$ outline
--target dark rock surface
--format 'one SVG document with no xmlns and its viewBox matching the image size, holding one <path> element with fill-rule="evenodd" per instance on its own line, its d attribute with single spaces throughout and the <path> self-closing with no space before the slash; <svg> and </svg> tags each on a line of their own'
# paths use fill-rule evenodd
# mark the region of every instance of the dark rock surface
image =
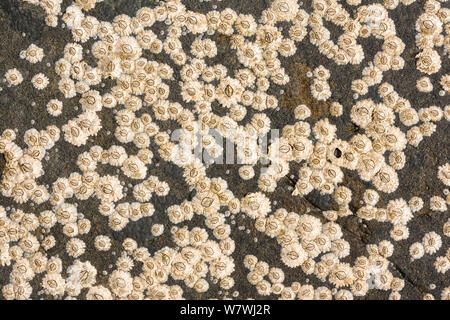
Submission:
<svg viewBox="0 0 450 320">
<path fill-rule="evenodd" d="M 0 0 L 0 76 L 14 66 L 22 72 L 25 81 L 19 86 L 10 88 L 0 82 L 0 132 L 8 128 L 18 128 L 17 143 L 23 147 L 22 134 L 33 126 L 40 131 L 50 124 L 61 126 L 79 113 L 77 98 L 65 99 L 57 89 L 58 78 L 52 65 L 61 57 L 65 44 L 71 40 L 70 32 L 60 26 L 52 29 L 44 24 L 45 12 L 36 6 L 16 0 Z M 433 231 L 442 234 L 442 226 L 449 216 L 448 212 L 442 213 L 432 212 L 429 208 L 429 197 L 442 194 L 444 186 L 437 178 L 437 167 L 449 161 L 450 130 L 447 121 L 440 121 L 434 134 L 423 139 L 418 148 L 408 145 L 405 153 L 407 158 L 406 167 L 399 172 L 400 186 L 394 193 L 387 196 L 381 193 L 380 206 L 385 205 L 388 200 L 402 197 L 407 200 L 416 195 L 423 198 L 426 206 L 408 223 L 410 238 L 395 243 L 390 269 L 394 276 L 405 279 L 405 287 L 401 293 L 403 299 L 421 299 L 426 292 L 438 297 L 443 288 L 449 286 L 448 274 L 438 274 L 432 265 L 438 255 L 444 255 L 449 245 L 448 238 L 442 237 L 443 245 L 438 253 L 411 263 L 408 250 L 412 243 L 420 240 L 426 232 Z M 321 54 L 306 38 L 299 46 L 295 56 L 281 60 L 290 77 L 290 82 L 283 88 L 272 88 L 268 91 L 279 98 L 279 112 L 268 112 L 274 129 L 295 122 L 293 111 L 296 106 L 303 103 L 311 107 L 312 115 L 307 121 L 311 123 L 328 116 L 338 129 L 337 134 L 340 139 L 347 139 L 358 129 L 350 123 L 349 112 L 354 101 L 348 74 L 359 73 L 382 45 L 372 38 L 361 40 L 366 56 L 361 65 L 338 66 Z M 121 241 L 128 237 L 135 239 L 139 245 L 148 247 L 151 253 L 167 245 L 174 245 L 169 237 L 171 224 L 163 210 L 193 196 L 182 179 L 182 169 L 161 159 L 152 143 L 155 158 L 149 169 L 149 173 L 157 176 L 172 187 L 168 197 L 152 197 L 156 210 L 154 216 L 130 223 L 120 232 L 113 232 L 108 226 L 107 218 L 97 213 L 98 200 L 79 201 L 78 210 L 93 222 L 91 232 L 80 238 L 87 243 L 87 250 L 83 257 L 95 265 L 98 271 L 97 283 L 102 284 L 108 280 L 100 271 L 108 270 L 115 259 L 111 253 L 121 254 Z M 439 96 L 436 90 L 429 94 L 416 91 L 415 82 L 421 75 L 415 68 L 415 55 L 419 52 L 414 43 L 416 17 L 422 12 L 422 0 L 408 6 L 400 6 L 388 14 L 395 22 L 398 35 L 407 45 L 402 56 L 405 60 L 405 67 L 402 71 L 385 73 L 383 80 L 394 84 L 399 95 L 408 99 L 415 110 L 432 105 L 444 106 L 450 103 L 449 95 Z M 237 245 L 234 254 L 236 269 L 233 275 L 236 283 L 232 291 L 239 290 L 239 298 L 262 298 L 246 279 L 247 271 L 241 262 L 245 255 L 252 254 L 274 267 L 281 267 L 286 273 L 286 284 L 296 280 L 304 284 L 306 277 L 300 269 L 287 269 L 279 259 L 280 248 L 275 239 L 263 235 L 254 228 L 254 221 L 238 213 L 232 235 Z M 113 134 L 115 125 L 110 109 L 100 111 L 103 129 L 84 146 L 77 148 L 61 139 L 49 153 L 50 161 L 43 161 L 45 174 L 38 182 L 49 185 L 57 178 L 78 170 L 75 163 L 77 155 L 95 144 L 105 147 L 117 143 Z M 351 244 L 351 254 L 343 262 L 353 262 L 355 257 L 366 254 L 365 245 L 389 238 L 390 224 L 373 221 L 360 223 L 356 215 L 338 219 L 344 233 L 344 238 Z M 310 213 L 324 219 L 320 211 L 334 207 L 330 198 L 313 192 L 304 198 L 290 196 L 296 180 L 285 177 L 278 184 L 277 191 L 268 196 L 277 203 L 274 208 L 285 207 L 288 211 L 305 212 L 309 207 Z M 344 107 L 344 116 L 337 118 L 330 117 L 328 103 L 315 101 L 309 91 L 311 80 L 305 74 L 321 64 L 331 71 L 333 101 L 339 101 Z M 155 6 L 156 0 L 105 0 L 88 13 L 101 20 L 109 20 L 121 13 L 132 15 L 142 6 Z M 209 177 L 225 177 L 234 195 L 241 197 L 257 189 L 257 178 L 244 182 L 237 174 L 238 165 L 215 165 L 208 169 Z M 214 3 L 220 9 L 230 7 L 241 13 L 257 15 L 270 4 L 269 0 L 242 1 L 232 0 Z M 351 207 L 354 213 L 361 205 L 362 193 L 372 184 L 361 181 L 356 172 L 345 170 L 345 184 L 354 192 Z M 19 59 L 19 52 L 28 47 L 32 42 L 44 49 L 45 57 L 41 63 L 30 65 L 27 61 Z M 52 255 L 59 254 L 67 268 L 71 261 L 65 252 L 66 239 L 58 225 L 51 229 L 59 244 L 48 252 Z M 19 208 L 27 212 L 38 212 L 51 208 L 48 202 L 42 205 L 18 204 L 0 195 L 0 205 Z M 184 297 L 194 299 L 223 297 L 217 284 L 211 284 L 210 290 L 204 294 L 199 294 L 183 285 Z M 109 235 L 113 241 L 112 249 L 108 253 L 100 255 L 93 247 L 93 240 L 98 234 Z M 63 114 L 56 118 L 48 115 L 44 106 L 51 98 L 57 98 L 64 102 Z M 51 79 L 46 90 L 38 91 L 31 86 L 31 77 L 41 71 Z M 209 10 L 214 2 L 184 1 L 187 8 L 204 12 Z M 217 58 L 231 70 L 240 66 L 233 54 Z M 165 224 L 165 233 L 156 239 L 151 233 L 150 228 L 153 223 Z M 441 75 L 450 72 L 449 58 L 445 58 L 440 73 L 430 76 L 434 83 L 438 82 Z M 389 292 L 372 289 L 364 299 L 386 299 Z M 10 267 L 0 267 L 0 287 L 8 283 Z M 218 50 L 229 48 L 227 37 L 217 36 Z M 115 168 L 99 165 L 99 174 L 115 173 Z M 380 101 L 373 86 L 367 96 L 376 101 Z M 311 275 L 310 283 L 317 287 L 325 284 Z M 203 222 L 196 216 L 188 224 L 189 228 Z M 127 152 L 135 154 L 138 150 L 128 143 Z M 297 176 L 298 167 L 291 166 L 290 174 Z M 340 34 L 341 30 L 334 25 L 330 31 Z M 238 230 L 237 226 L 245 226 L 251 233 Z M 132 201 L 131 191 L 123 201 Z M 38 296 L 36 289 L 31 298 L 50 297 Z M 160 125 L 163 129 L 170 128 L 170 123 Z M 128 178 L 121 173 L 119 178 L 128 182 Z M 32 284 L 38 287 L 39 275 Z M 84 45 L 85 50 L 92 44 L 91 40 Z M 63 9 L 72 1 L 64 0 Z M 108 89 L 98 86 L 97 90 L 104 92 Z M 308 11 L 308 1 L 304 1 L 304 8 Z M 4 159 L 0 159 L 0 170 L 4 165 Z M 435 290 L 430 289 L 430 284 L 436 284 Z M 169 62 L 158 56 L 161 61 Z"/>
</svg>

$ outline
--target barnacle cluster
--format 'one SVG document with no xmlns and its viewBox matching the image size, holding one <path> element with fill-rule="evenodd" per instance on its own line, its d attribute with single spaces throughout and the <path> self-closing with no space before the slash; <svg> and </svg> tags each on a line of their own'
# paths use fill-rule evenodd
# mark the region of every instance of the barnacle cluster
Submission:
<svg viewBox="0 0 450 320">
<path fill-rule="evenodd" d="M 450 106 L 438 105 L 439 97 L 426 105 L 416 105 L 398 92 L 396 84 L 388 74 L 402 71 L 411 60 L 391 13 L 399 7 L 417 6 L 421 11 L 415 22 L 415 76 L 413 88 L 418 95 L 432 94 L 437 87 L 442 98 L 449 94 L 450 81 L 448 68 L 450 12 L 446 1 L 426 0 L 423 5 L 410 0 L 363 4 L 358 0 L 314 0 L 306 6 L 297 0 L 274 0 L 258 14 L 246 14 L 208 2 L 206 13 L 191 9 L 191 1 L 167 0 L 150 7 L 141 7 L 132 15 L 120 14 L 107 22 L 89 13 L 103 0 L 75 0 L 66 8 L 60 0 L 19 0 L 43 7 L 47 26 L 68 28 L 71 36 L 52 65 L 57 79 L 38 71 L 29 73 L 12 66 L 4 73 L 4 82 L 12 89 L 30 80 L 33 90 L 46 92 L 50 97 L 44 104 L 50 123 L 63 118 L 61 126 L 51 124 L 40 130 L 31 128 L 20 134 L 10 127 L 1 132 L 0 151 L 4 158 L 0 187 L 1 197 L 15 206 L 0 205 L 0 269 L 10 270 L 7 283 L 0 283 L 3 299 L 55 298 L 63 299 L 183 299 L 187 296 L 212 297 L 210 288 L 219 288 L 222 299 L 243 297 L 235 288 L 236 280 L 247 281 L 256 296 L 284 299 L 348 300 L 365 297 L 370 290 L 384 290 L 388 299 L 399 300 L 405 287 L 414 285 L 393 262 L 399 241 L 404 243 L 413 236 L 410 224 L 423 213 L 447 216 L 450 199 L 448 188 L 425 199 L 423 193 L 398 194 L 410 158 L 441 125 L 448 126 Z M 424 233 L 406 247 L 414 269 L 416 260 L 433 255 L 433 272 L 445 276 L 450 268 L 449 243 L 450 219 L 438 228 Z M 294 109 L 285 106 L 284 91 L 296 77 L 289 64 L 307 44 L 320 56 L 320 63 L 301 61 L 311 67 L 306 75 L 308 102 L 296 101 Z M 351 219 L 362 229 L 372 222 L 388 226 L 383 240 L 364 242 L 363 250 L 353 248 L 348 237 L 355 236 L 345 222 Z M 51 168 L 49 155 L 58 145 L 75 151 L 70 156 L 76 170 L 59 173 L 48 185 L 41 182 Z M 236 233 L 271 242 L 270 264 L 257 256 L 256 248 L 237 248 Z M 39 66 L 48 53 L 33 43 L 16 55 Z M 444 186 L 450 186 L 450 165 L 440 158 L 432 180 Z M 351 68 L 346 98 L 340 98 L 334 90 L 341 85 L 340 68 Z M 294 206 L 317 196 L 328 200 L 327 208 Z M 155 238 L 155 246 L 128 235 L 131 226 Z M 450 299 L 450 283 L 444 281 L 434 293 L 440 299 Z M 107 267 L 88 259 L 94 255 L 108 256 Z M 317 107 L 326 103 L 330 117 L 317 117 Z M 372 53 L 363 46 L 368 41 L 380 43 L 379 51 Z M 351 123 L 357 130 L 342 134 L 342 120 Z M 170 179 L 159 164 L 169 165 L 176 179 Z M 111 138 L 108 146 L 95 143 L 102 134 Z M 221 176 L 217 173 L 224 162 L 234 165 Z M 362 187 L 357 190 L 347 179 L 355 177 Z M 434 294 L 421 290 L 421 298 L 432 299 Z M 280 124 L 277 114 L 286 115 Z M 180 185 L 186 193 L 179 197 Z M 76 104 L 75 113 L 67 107 Z M 265 137 L 266 148 L 260 148 Z M 233 170 L 234 180 L 227 176 Z"/>
</svg>

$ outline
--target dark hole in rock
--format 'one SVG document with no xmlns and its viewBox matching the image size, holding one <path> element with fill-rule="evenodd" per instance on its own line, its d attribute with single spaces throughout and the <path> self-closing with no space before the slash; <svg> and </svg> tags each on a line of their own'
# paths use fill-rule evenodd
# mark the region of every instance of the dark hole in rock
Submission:
<svg viewBox="0 0 450 320">
<path fill-rule="evenodd" d="M 334 155 L 336 158 L 340 158 L 342 155 L 342 151 L 338 148 L 337 147 L 334 151 Z"/>
</svg>

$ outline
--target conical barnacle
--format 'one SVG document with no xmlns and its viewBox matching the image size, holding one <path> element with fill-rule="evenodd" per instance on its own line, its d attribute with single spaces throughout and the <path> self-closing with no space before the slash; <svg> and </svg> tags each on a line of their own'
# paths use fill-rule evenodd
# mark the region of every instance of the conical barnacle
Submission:
<svg viewBox="0 0 450 320">
<path fill-rule="evenodd" d="M 417 81 L 416 85 L 417 89 L 421 92 L 430 92 L 433 90 L 433 86 L 429 78 L 427 77 L 423 77 L 418 80 Z"/>
<path fill-rule="evenodd" d="M 433 74 L 437 72 L 441 67 L 441 60 L 439 54 L 434 50 L 430 48 L 426 48 L 415 57 L 418 59 L 416 65 L 419 71 L 429 74 Z"/>
<path fill-rule="evenodd" d="M 31 63 L 36 63 L 42 61 L 42 60 L 44 56 L 43 49 L 33 44 L 31 44 L 27 49 L 20 52 L 20 58 L 25 59 Z"/>
<path fill-rule="evenodd" d="M 337 188 L 334 193 L 333 196 L 335 200 L 340 206 L 345 205 L 347 205 L 351 200 L 351 194 L 352 196 L 351 190 L 345 187 L 341 186 Z"/>
<path fill-rule="evenodd" d="M 363 74 L 362 80 L 367 83 L 368 86 L 372 86 L 376 84 L 379 84 L 382 80 L 382 72 L 379 68 L 374 65 L 368 65 L 370 66 L 364 68 L 362 72 L 362 76 Z M 391 62 L 392 64 L 392 59 Z"/>
<path fill-rule="evenodd" d="M 356 103 L 352 108 L 350 116 L 351 116 L 351 120 L 357 125 L 363 128 L 367 127 L 367 125 L 371 122 L 372 118 L 372 113 L 375 106 L 375 105 L 372 100 L 366 99 L 365 100 L 361 100 Z"/>
<path fill-rule="evenodd" d="M 396 199 L 398 200 L 393 200 L 389 201 L 389 202 L 386 209 L 387 209 L 387 216 L 389 219 L 394 225 L 399 223 L 402 224 L 406 225 L 408 221 L 412 218 L 412 214 L 410 209 L 408 205 L 405 200 L 401 199 Z"/>
<path fill-rule="evenodd" d="M 395 170 L 399 170 L 403 168 L 406 162 L 406 157 L 404 153 L 400 151 L 393 151 L 389 156 L 389 163 Z"/>
<path fill-rule="evenodd" d="M 442 183 L 443 183 L 447 186 L 449 186 L 450 184 L 450 166 L 447 162 L 446 164 L 442 165 L 439 167 L 438 168 L 438 177 Z"/>
<path fill-rule="evenodd" d="M 443 112 L 442 109 L 435 105 L 428 107 L 428 109 L 429 117 L 430 121 L 435 121 L 433 122 L 439 121 L 441 120 L 443 116 Z"/>
<path fill-rule="evenodd" d="M 281 254 L 281 258 L 284 264 L 290 268 L 294 268 L 299 266 L 304 262 L 306 258 L 306 254 L 300 244 L 293 244 L 283 248 Z"/>
<path fill-rule="evenodd" d="M 11 69 L 9 69 L 5 74 L 5 78 L 7 82 L 11 85 L 16 86 L 23 82 L 23 77 L 20 71 L 15 68 Z"/>
<path fill-rule="evenodd" d="M 447 211 L 447 205 L 445 200 L 441 197 L 437 196 L 434 196 L 430 198 L 430 208 L 432 211 L 443 212 Z"/>
<path fill-rule="evenodd" d="M 343 112 L 343 105 L 338 102 L 333 102 L 330 107 L 330 114 L 335 117 L 339 117 L 342 116 Z"/>
<path fill-rule="evenodd" d="M 434 123 L 430 122 L 425 122 L 419 126 L 419 129 L 422 135 L 426 137 L 428 137 L 432 135 L 435 131 L 436 130 L 436 126 Z"/>
<path fill-rule="evenodd" d="M 433 254 L 437 252 L 440 248 L 442 244 L 442 242 L 441 238 L 437 233 L 433 232 L 430 232 L 425 234 L 422 240 L 422 242 L 425 253 L 429 254 Z"/>
<path fill-rule="evenodd" d="M 446 273 L 450 268 L 450 260 L 447 259 L 447 257 L 437 257 L 434 263 L 434 266 L 437 272 L 442 273 Z"/>
<path fill-rule="evenodd" d="M 409 236 L 409 229 L 405 226 L 401 224 L 397 224 L 391 229 L 390 234 L 391 238 L 395 241 L 399 241 L 407 239 Z"/>
<path fill-rule="evenodd" d="M 400 110 L 399 109 L 399 114 L 400 120 L 403 124 L 407 126 L 411 126 L 417 124 L 419 121 L 419 116 L 417 112 L 412 108 L 411 108 L 406 107 Z"/>
<path fill-rule="evenodd" d="M 40 73 L 32 77 L 31 81 L 33 85 L 36 89 L 41 90 L 47 87 L 49 80 L 44 74 Z"/>
<path fill-rule="evenodd" d="M 311 87 L 311 93 L 314 98 L 320 101 L 326 101 L 330 96 L 331 98 L 331 91 L 329 85 L 326 81 L 315 79 L 312 84 Z"/>
</svg>

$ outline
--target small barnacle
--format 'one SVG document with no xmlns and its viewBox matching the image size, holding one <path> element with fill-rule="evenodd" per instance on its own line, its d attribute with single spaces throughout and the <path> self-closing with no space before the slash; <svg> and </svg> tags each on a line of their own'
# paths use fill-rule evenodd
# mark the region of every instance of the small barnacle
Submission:
<svg viewBox="0 0 450 320">
<path fill-rule="evenodd" d="M 306 252 L 304 250 L 300 244 L 292 244 L 282 248 L 281 253 L 281 259 L 285 265 L 291 268 L 295 268 L 299 266 L 306 260 L 307 256 Z"/>
<path fill-rule="evenodd" d="M 275 237 L 279 235 L 282 230 L 282 222 L 278 219 L 273 216 L 272 216 L 267 219 L 260 218 L 256 220 L 255 225 L 258 229 L 258 231 L 263 232 L 269 236 L 270 237 Z"/>
<path fill-rule="evenodd" d="M 313 76 L 319 80 L 324 81 L 329 79 L 330 78 L 330 74 L 329 70 L 324 67 L 325 66 L 320 65 L 320 66 L 314 69 L 313 72 Z"/>
<path fill-rule="evenodd" d="M 129 218 L 126 216 L 124 216 L 116 212 L 115 212 L 108 216 L 108 224 L 111 229 L 115 231 L 119 231 L 123 229 L 128 223 L 129 222 Z"/>
<path fill-rule="evenodd" d="M 393 244 L 387 240 L 384 240 L 380 242 L 378 246 L 378 253 L 382 256 L 386 258 L 390 257 L 393 254 L 394 248 Z"/>
<path fill-rule="evenodd" d="M 289 35 L 291 39 L 297 42 L 301 42 L 305 37 L 307 34 L 307 29 L 303 26 L 296 24 L 295 24 L 291 26 L 289 30 Z"/>
<path fill-rule="evenodd" d="M 23 77 L 19 70 L 18 70 L 15 68 L 11 69 L 9 69 L 5 74 L 5 78 L 8 83 L 13 86 L 16 86 L 23 82 Z"/>
<path fill-rule="evenodd" d="M 418 70 L 424 73 L 431 74 L 438 72 L 441 67 L 441 61 L 440 56 L 437 51 L 431 48 L 426 48 L 418 54 L 416 55 L 417 61 L 416 65 Z"/>
<path fill-rule="evenodd" d="M 94 244 L 96 249 L 100 251 L 108 251 L 111 247 L 111 241 L 109 237 L 101 235 L 98 235 L 94 240 Z"/>
<path fill-rule="evenodd" d="M 450 300 L 450 287 L 447 287 L 443 289 L 441 293 L 441 299 L 444 300 Z"/>
<path fill-rule="evenodd" d="M 163 181 L 159 181 L 156 186 L 155 191 L 155 193 L 159 196 L 165 196 L 169 193 L 170 189 L 169 185 L 165 182 Z"/>
<path fill-rule="evenodd" d="M 430 77 L 423 77 L 419 79 L 418 79 L 416 83 L 416 88 L 417 86 L 418 91 L 427 93 L 432 91 L 433 90 L 433 86 L 429 78 Z"/>
<path fill-rule="evenodd" d="M 39 90 L 46 88 L 49 83 L 49 79 L 42 73 L 37 73 L 31 80 L 31 81 L 34 87 Z"/>
<path fill-rule="evenodd" d="M 325 81 L 317 79 L 314 79 L 312 84 L 311 85 L 311 93 L 313 97 L 319 101 L 324 101 L 329 100 L 327 99 L 331 97 L 331 92 L 329 84 Z"/>
<path fill-rule="evenodd" d="M 89 290 L 86 295 L 86 299 L 89 300 L 112 300 L 112 296 L 110 290 L 102 286 L 93 286 L 89 288 Z"/>
<path fill-rule="evenodd" d="M 294 111 L 295 118 L 299 120 L 304 120 L 311 116 L 311 111 L 306 105 L 302 104 L 302 105 L 297 106 Z"/>
<path fill-rule="evenodd" d="M 123 36 L 128 36 L 132 33 L 131 18 L 124 14 L 120 14 L 122 15 L 117 15 L 113 20 L 112 25 L 114 30 L 118 35 Z"/>
<path fill-rule="evenodd" d="M 450 186 L 450 164 L 448 163 L 445 164 L 438 167 L 438 175 L 437 175 L 440 181 L 447 186 Z"/>
<path fill-rule="evenodd" d="M 437 272 L 445 274 L 450 268 L 450 261 L 447 257 L 443 256 L 439 257 L 437 257 L 434 263 L 434 266 Z"/>
<path fill-rule="evenodd" d="M 425 252 L 426 253 L 431 255 L 435 253 L 441 248 L 442 244 L 441 236 L 434 232 L 430 232 L 425 234 L 422 240 L 422 244 Z"/>
<path fill-rule="evenodd" d="M 270 200 L 263 194 L 259 192 L 255 193 L 251 193 L 247 195 L 242 199 L 241 203 L 241 207 L 242 211 L 254 219 L 258 217 L 265 217 L 269 211 L 270 213 L 271 207 Z"/>
<path fill-rule="evenodd" d="M 101 110 L 102 106 L 102 98 L 97 90 L 90 90 L 88 91 L 83 93 L 82 97 L 79 101 L 84 112 L 85 111 L 89 111 L 96 112 Z"/>
<path fill-rule="evenodd" d="M 447 92 L 450 92 L 450 74 L 444 74 L 446 75 L 442 75 L 442 76 L 439 83 L 441 84 L 443 90 Z"/>
<path fill-rule="evenodd" d="M 56 216 L 54 212 L 49 210 L 45 210 L 47 211 L 42 211 L 39 216 L 39 222 L 42 227 L 50 229 L 56 224 L 57 220 Z"/>
<path fill-rule="evenodd" d="M 335 191 L 333 195 L 334 200 L 341 206 L 345 206 L 346 205 L 351 201 L 352 195 L 352 194 L 351 190 L 346 187 L 343 186 L 339 186 Z"/>
<path fill-rule="evenodd" d="M 417 197 L 413 197 L 409 200 L 408 204 L 412 212 L 416 212 L 420 211 L 423 207 L 423 201 L 421 198 Z"/>
<path fill-rule="evenodd" d="M 302 285 L 299 289 L 297 295 L 299 300 L 313 300 L 315 291 L 313 286 L 311 285 Z"/>
<path fill-rule="evenodd" d="M 414 146 L 417 147 L 419 144 L 423 139 L 423 135 L 419 127 L 412 127 L 412 128 L 408 130 L 406 135 L 408 142 L 409 143 Z"/>
<path fill-rule="evenodd" d="M 390 36 L 386 38 L 385 39 L 383 45 L 383 50 L 388 54 L 392 56 L 397 56 L 401 54 L 404 51 L 405 45 L 401 39 L 399 37 L 395 36 Z"/>
<path fill-rule="evenodd" d="M 406 107 L 400 110 L 399 109 L 399 114 L 400 120 L 403 124 L 407 126 L 411 126 L 417 124 L 419 121 L 419 117 L 418 113 L 412 108 Z"/>
<path fill-rule="evenodd" d="M 121 146 L 113 145 L 108 150 L 109 157 L 103 159 L 103 152 L 96 157 L 96 161 L 98 161 L 102 159 L 108 161 L 110 165 L 117 166 L 122 166 L 124 162 L 127 158 L 128 156 L 125 149 Z M 91 153 L 91 159 L 92 157 L 92 151 Z"/>
<path fill-rule="evenodd" d="M 66 247 L 66 251 L 68 255 L 74 258 L 77 258 L 83 254 L 84 254 L 86 246 L 84 242 L 80 239 L 76 238 L 73 238 L 67 242 Z"/>
<path fill-rule="evenodd" d="M 389 70 L 391 67 L 391 56 L 387 53 L 384 51 L 379 51 L 374 57 L 374 63 L 377 68 L 384 72 Z"/>
<path fill-rule="evenodd" d="M 393 151 L 389 156 L 389 163 L 395 170 L 399 170 L 403 168 L 406 162 L 406 157 L 404 153 L 400 151 Z"/>
<path fill-rule="evenodd" d="M 330 106 L 330 114 L 335 117 L 339 117 L 342 116 L 343 112 L 343 105 L 338 102 L 332 102 Z"/>
<path fill-rule="evenodd" d="M 254 268 L 254 272 L 258 275 L 262 277 L 266 276 L 269 272 L 270 271 L 268 263 L 263 261 L 259 261 L 255 264 Z"/>
<path fill-rule="evenodd" d="M 132 278 L 129 272 L 127 272 L 119 270 L 114 270 L 108 280 L 109 285 L 113 293 L 120 297 L 125 297 L 131 293 L 133 288 L 132 283 Z"/>
<path fill-rule="evenodd" d="M 55 15 L 47 15 L 45 19 L 45 22 L 47 26 L 53 27 L 57 27 L 58 25 L 58 17 Z"/>
<path fill-rule="evenodd" d="M 441 212 L 446 212 L 447 210 L 447 206 L 446 202 L 442 197 L 438 196 L 434 196 L 430 198 L 430 208 L 432 211 Z"/>
<path fill-rule="evenodd" d="M 76 93 L 75 84 L 73 80 L 69 78 L 63 78 L 58 82 L 58 86 L 59 90 L 60 91 L 64 94 L 65 98 L 72 98 L 76 96 Z"/>
<path fill-rule="evenodd" d="M 35 203 L 40 204 L 48 200 L 50 197 L 49 193 L 48 193 L 46 188 L 43 186 L 37 186 L 32 192 L 31 198 Z"/>
<path fill-rule="evenodd" d="M 50 115 L 55 116 L 59 116 L 62 112 L 63 105 L 62 102 L 56 99 L 51 99 L 47 104 L 47 110 Z"/>
<path fill-rule="evenodd" d="M 391 94 L 395 92 L 393 86 L 387 82 L 385 82 L 380 85 L 379 85 L 378 89 L 378 93 L 382 98 L 386 98 Z"/>
<path fill-rule="evenodd" d="M 332 269 L 329 275 L 329 281 L 338 288 L 345 286 L 347 286 L 353 283 L 353 273 L 352 269 L 349 264 L 345 263 L 337 263 Z"/>
<path fill-rule="evenodd" d="M 117 259 L 116 264 L 117 270 L 123 271 L 126 272 L 130 271 L 133 268 L 134 264 L 133 259 L 126 254 L 124 253 L 122 256 Z"/>
<path fill-rule="evenodd" d="M 319 219 L 314 217 L 310 215 L 305 214 L 305 215 L 300 216 L 296 230 L 303 239 L 313 239 L 317 237 L 321 232 L 322 225 Z"/>
<path fill-rule="evenodd" d="M 76 223 L 68 223 L 64 225 L 63 230 L 62 230 L 65 235 L 71 238 L 78 236 L 78 227 Z"/>
<path fill-rule="evenodd" d="M 366 38 L 370 36 L 372 32 L 372 28 L 369 26 L 365 24 L 363 24 L 359 30 L 359 31 L 358 35 L 363 38 Z M 353 1 L 362 1 L 360 0 L 350 0 Z"/>
<path fill-rule="evenodd" d="M 20 58 L 25 59 L 31 63 L 36 64 L 34 63 L 41 62 L 44 56 L 44 54 L 43 49 L 33 44 L 31 44 L 27 49 L 20 52 Z"/>
<path fill-rule="evenodd" d="M 399 241 L 407 239 L 409 236 L 409 230 L 405 225 L 401 224 L 397 224 L 391 229 L 390 234 L 391 238 L 395 240 L 395 241 Z"/>
<path fill-rule="evenodd" d="M 115 202 L 119 200 L 123 197 L 123 188 L 119 181 L 117 177 L 107 175 L 99 178 L 95 187 L 95 193 L 98 198 L 102 201 L 107 202 Z"/>
<path fill-rule="evenodd" d="M 314 125 L 313 131 L 316 138 L 320 141 L 329 144 L 335 138 L 336 126 L 330 124 L 327 118 L 320 120 Z"/>
<path fill-rule="evenodd" d="M 372 142 L 366 135 L 358 134 L 356 135 L 355 135 L 351 138 L 350 142 L 353 147 L 358 153 L 365 154 L 370 152 L 372 148 Z"/>
<path fill-rule="evenodd" d="M 369 66 L 364 68 L 362 71 L 362 76 L 363 74 L 362 80 L 367 83 L 368 86 L 372 86 L 381 82 L 383 77 L 382 72 L 379 68 L 373 65 L 369 65 Z M 391 60 L 391 65 L 392 63 L 392 58 Z"/>
<path fill-rule="evenodd" d="M 83 30 L 83 32 L 87 32 L 86 33 L 89 38 L 92 37 L 97 36 L 97 32 L 99 24 L 99 22 L 95 17 L 91 16 L 86 16 L 81 22 L 80 26 Z"/>
<path fill-rule="evenodd" d="M 154 10 L 148 7 L 141 7 L 136 13 L 136 17 L 139 21 L 143 28 L 144 27 L 150 27 L 154 24 L 155 20 L 155 14 Z"/>
<path fill-rule="evenodd" d="M 116 45 L 115 48 L 115 52 L 118 57 L 123 60 L 128 59 L 132 60 L 136 60 L 141 56 L 142 52 L 142 50 L 137 41 L 134 37 L 123 36 L 118 40 Z"/>
<path fill-rule="evenodd" d="M 332 241 L 331 248 L 331 252 L 335 254 L 339 259 L 344 258 L 348 256 L 350 252 L 350 244 L 346 241 L 343 239 L 339 239 Z"/>
<path fill-rule="evenodd" d="M 55 246 L 56 244 L 56 239 L 52 236 L 51 235 L 46 237 L 42 240 L 41 241 L 41 245 L 44 250 L 49 250 Z"/>
<path fill-rule="evenodd" d="M 64 58 L 67 62 L 71 63 L 69 64 L 65 63 L 64 60 L 60 60 L 60 62 L 65 64 L 60 64 L 60 67 L 58 67 L 59 70 L 63 70 L 60 68 L 66 66 L 70 68 L 71 68 L 70 64 L 73 64 L 82 60 L 83 56 L 83 49 L 81 45 L 74 43 L 69 43 L 65 46 L 64 51 Z"/>
<path fill-rule="evenodd" d="M 89 220 L 87 219 L 82 219 L 77 222 L 77 226 L 79 234 L 85 234 L 89 233 L 91 226 L 91 224 Z"/>
<path fill-rule="evenodd" d="M 436 122 L 441 120 L 443 116 L 443 112 L 442 109 L 435 105 L 428 107 L 428 112 L 430 121 L 432 121 Z"/>
<path fill-rule="evenodd" d="M 129 157 L 123 161 L 121 168 L 122 172 L 128 177 L 134 179 L 143 179 L 146 177 L 147 173 L 147 169 L 144 163 L 136 156 L 131 156 Z"/>
<path fill-rule="evenodd" d="M 74 0 L 74 3 L 83 10 L 88 11 L 94 8 L 98 0 Z"/>
<path fill-rule="evenodd" d="M 46 268 L 47 273 L 56 273 L 58 274 L 62 272 L 62 260 L 59 258 L 53 257 L 49 259 L 48 259 L 47 263 Z"/>
<path fill-rule="evenodd" d="M 65 290 L 65 282 L 60 273 L 47 273 L 42 279 L 41 285 L 45 292 L 50 295 L 54 296 L 63 294 Z"/>
<path fill-rule="evenodd" d="M 161 235 L 164 231 L 164 226 L 161 224 L 154 224 L 153 226 L 152 224 L 151 231 L 153 236 L 157 237 Z"/>
<path fill-rule="evenodd" d="M 130 238 L 126 238 L 122 243 L 123 248 L 129 253 L 130 253 L 137 249 L 137 242 L 134 240 Z"/>
<path fill-rule="evenodd" d="M 372 178 L 372 182 L 377 189 L 386 193 L 390 193 L 396 190 L 398 186 L 399 182 L 398 181 L 398 177 L 395 171 L 392 167 L 388 165 L 383 165 L 385 166 L 382 166 L 378 173 Z"/>
<path fill-rule="evenodd" d="M 352 121 L 357 125 L 363 128 L 366 128 L 368 124 L 372 121 L 372 114 L 375 107 L 375 105 L 372 100 L 368 99 L 364 99 L 366 100 L 361 100 L 356 103 L 352 108 L 350 116 Z"/>
<path fill-rule="evenodd" d="M 314 292 L 314 300 L 332 300 L 332 295 L 331 290 L 326 287 L 322 286 L 323 287 L 318 287 Z"/>
<path fill-rule="evenodd" d="M 435 131 L 436 130 L 436 126 L 434 123 L 430 122 L 423 122 L 419 127 L 419 129 L 422 135 L 426 137 L 428 137 L 432 135 Z"/>
<path fill-rule="evenodd" d="M 353 295 L 350 291 L 345 289 L 340 289 L 334 296 L 334 298 L 337 300 L 352 300 L 354 299 Z M 350 0 L 346 2 L 350 2 L 352 0 Z M 361 0 L 356 0 L 359 1 Z"/>
</svg>

